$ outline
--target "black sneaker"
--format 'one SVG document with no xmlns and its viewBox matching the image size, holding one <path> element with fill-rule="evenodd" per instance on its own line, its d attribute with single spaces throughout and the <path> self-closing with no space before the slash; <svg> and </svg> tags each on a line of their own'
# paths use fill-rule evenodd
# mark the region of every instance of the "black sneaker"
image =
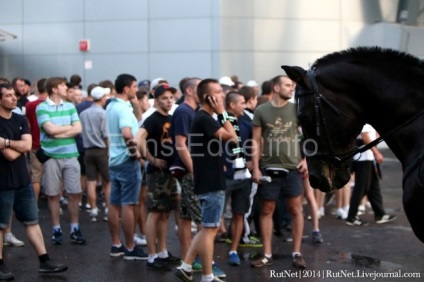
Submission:
<svg viewBox="0 0 424 282">
<path fill-rule="evenodd" d="M 74 229 L 70 236 L 73 243 L 80 244 L 86 244 L 86 240 L 83 236 L 81 232 L 80 228 L 74 228 Z"/>
<path fill-rule="evenodd" d="M 59 229 L 54 229 L 52 237 L 52 244 L 55 245 L 62 245 L 62 231 L 59 227 Z"/>
<path fill-rule="evenodd" d="M 14 275 L 12 274 L 4 263 L 0 263 L 0 280 L 3 281 L 7 281 L 14 280 Z"/>
<path fill-rule="evenodd" d="M 131 251 L 127 251 L 129 250 L 125 249 L 124 259 L 127 260 L 147 260 L 148 256 L 148 254 L 146 253 L 141 249 L 136 246 L 135 246 L 133 250 Z"/>
<path fill-rule="evenodd" d="M 113 257 L 119 257 L 124 255 L 125 253 L 125 248 L 122 244 L 120 247 L 113 246 L 111 247 L 110 256 Z"/>
<path fill-rule="evenodd" d="M 151 263 L 147 261 L 147 267 L 155 270 L 166 271 L 171 271 L 171 269 L 168 264 L 164 261 L 157 258 L 152 262 Z"/>
<path fill-rule="evenodd" d="M 346 219 L 346 224 L 350 226 L 366 226 L 369 224 L 365 221 L 360 220 L 357 216 L 356 218 L 350 219 Z"/>
<path fill-rule="evenodd" d="M 172 255 L 169 251 L 168 253 L 168 257 L 164 258 L 162 258 L 158 257 L 157 259 L 162 262 L 169 263 L 167 264 L 180 265 L 181 263 L 181 259 Z"/>
<path fill-rule="evenodd" d="M 185 271 L 180 267 L 176 269 L 175 275 L 183 281 L 187 282 L 191 282 L 193 279 L 193 277 L 192 272 L 187 272 Z"/>
<path fill-rule="evenodd" d="M 58 263 L 56 263 L 52 260 L 49 260 L 43 263 L 40 263 L 39 272 L 42 273 L 58 273 L 66 271 L 68 268 L 66 265 Z"/>
<path fill-rule="evenodd" d="M 386 223 L 393 221 L 397 219 L 397 217 L 393 215 L 384 215 L 380 217 L 376 217 L 375 219 L 377 224 L 381 224 Z"/>
</svg>

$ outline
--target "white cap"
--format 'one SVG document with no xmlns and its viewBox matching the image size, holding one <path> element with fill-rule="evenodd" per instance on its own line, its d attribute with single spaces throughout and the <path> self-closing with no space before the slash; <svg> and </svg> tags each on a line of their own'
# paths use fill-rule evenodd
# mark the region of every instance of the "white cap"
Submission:
<svg viewBox="0 0 424 282">
<path fill-rule="evenodd" d="M 152 80 L 150 84 L 150 89 L 152 89 L 156 87 L 159 83 L 159 81 L 166 80 L 163 78 L 156 78 Z"/>
<path fill-rule="evenodd" d="M 226 76 L 224 76 L 220 78 L 219 81 L 220 84 L 230 86 L 234 86 L 234 82 L 232 81 L 230 77 Z"/>
<path fill-rule="evenodd" d="M 91 97 L 95 100 L 99 100 L 104 96 L 110 93 L 111 92 L 110 88 L 104 88 L 99 86 L 95 86 L 91 91 Z"/>
<path fill-rule="evenodd" d="M 246 84 L 247 86 L 252 87 L 258 86 L 257 82 L 254 80 L 249 80 Z"/>
</svg>

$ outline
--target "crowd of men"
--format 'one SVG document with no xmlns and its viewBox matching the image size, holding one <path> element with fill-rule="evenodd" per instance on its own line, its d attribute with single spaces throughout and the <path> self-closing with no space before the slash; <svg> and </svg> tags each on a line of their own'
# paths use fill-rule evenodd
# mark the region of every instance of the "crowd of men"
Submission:
<svg viewBox="0 0 424 282">
<path fill-rule="evenodd" d="M 114 81 L 106 80 L 88 86 L 86 91 L 82 91 L 81 78 L 75 74 L 68 80 L 62 77 L 41 78 L 35 83 L 34 93 L 30 93 L 32 84 L 24 78 L 1 79 L 0 130 L 0 205 L 0 233 L 4 239 L 1 243 L 17 246 L 24 244 L 12 234 L 12 206 L 15 217 L 25 225 L 29 239 L 40 259 L 40 272 L 47 273 L 66 271 L 67 267 L 50 259 L 47 254 L 37 216 L 37 202 L 41 194 L 47 198 L 52 228 L 51 244 L 63 245 L 64 229 L 60 223 L 62 203 L 66 202 L 70 220 L 69 239 L 72 243 L 84 245 L 91 240 L 84 236 L 79 223 L 81 204 L 84 192 L 92 223 L 97 222 L 100 214 L 108 223 L 111 239 L 110 257 L 122 257 L 126 260 L 146 260 L 148 268 L 166 272 L 176 267 L 175 275 L 183 281 L 193 281 L 193 271 L 202 271 L 202 281 L 220 281 L 227 276 L 215 263 L 213 257 L 214 243 L 222 240 L 229 243 L 228 263 L 234 267 L 241 264 L 237 251 L 239 247 L 263 247 L 263 255 L 250 263 L 255 268 L 272 265 L 272 236 L 279 233 L 282 225 L 291 230 L 293 245 L 292 251 L 293 267 L 301 269 L 307 268 L 301 249 L 304 224 L 303 194 L 308 201 L 313 224 L 312 240 L 315 245 L 324 242 L 318 226 L 319 206 L 309 185 L 306 162 L 301 154 L 299 125 L 297 121 L 294 104 L 290 102 L 296 84 L 283 74 L 263 83 L 260 96 L 258 84 L 253 80 L 243 85 L 237 78 L 223 77 L 219 80 L 210 78 L 186 77 L 181 80 L 178 89 L 170 86 L 167 80 L 162 78 L 138 81 L 132 74 L 120 74 Z M 175 216 L 180 246 L 180 257 L 175 256 L 168 251 L 166 243 L 170 215 Z M 4 263 L 0 251 L 0 279 L 9 280 L 14 277 Z M 229 226 L 225 225 L 223 214 L 228 209 L 232 214 Z M 396 219 L 381 212 L 378 220 L 386 222 Z M 349 217 L 348 223 L 352 223 L 357 211 Z M 119 236 L 121 227 L 124 235 L 123 241 Z M 147 253 L 140 247 L 147 246 Z"/>
</svg>

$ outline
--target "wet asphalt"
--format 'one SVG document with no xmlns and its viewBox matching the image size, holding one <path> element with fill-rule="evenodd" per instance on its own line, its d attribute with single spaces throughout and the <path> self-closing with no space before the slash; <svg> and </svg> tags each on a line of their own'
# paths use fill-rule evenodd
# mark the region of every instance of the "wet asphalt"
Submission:
<svg viewBox="0 0 424 282">
<path fill-rule="evenodd" d="M 290 256 L 292 243 L 284 241 L 281 237 L 273 237 L 274 265 L 257 269 L 250 266 L 250 260 L 261 253 L 261 248 L 239 248 L 239 253 L 242 261 L 241 266 L 231 266 L 227 264 L 229 246 L 225 243 L 216 243 L 214 260 L 227 275 L 226 281 L 321 281 L 424 281 L 424 244 L 415 237 L 403 211 L 401 181 L 402 175 L 401 166 L 389 149 L 382 149 L 385 160 L 382 166 L 383 177 L 381 182 L 384 204 L 387 213 L 396 215 L 398 220 L 385 224 L 374 224 L 372 210 L 368 209 L 363 218 L 371 223 L 365 227 L 353 227 L 345 225 L 344 221 L 337 219 L 332 214 L 335 208 L 335 201 L 326 206 L 326 214 L 320 221 L 320 228 L 325 242 L 317 246 L 311 243 L 311 223 L 305 219 L 304 240 L 302 244 L 302 252 L 307 263 L 307 269 L 301 271 L 293 268 Z M 61 218 L 62 228 L 64 232 L 64 243 L 60 246 L 53 246 L 50 241 L 51 229 L 46 200 L 41 199 L 39 203 L 39 216 L 48 252 L 55 260 L 66 263 L 69 267 L 68 272 L 52 275 L 38 275 L 38 260 L 26 238 L 23 226 L 15 220 L 13 224 L 13 233 L 26 243 L 24 247 L 15 247 L 5 246 L 3 256 L 6 263 L 15 276 L 15 281 L 177 281 L 173 271 L 163 272 L 148 269 L 145 261 L 125 261 L 121 258 L 111 258 L 109 254 L 111 241 L 106 221 L 91 223 L 85 210 L 81 212 L 81 229 L 87 240 L 87 245 L 72 245 L 69 238 L 69 219 L 66 208 Z M 179 245 L 175 230 L 173 217 L 171 217 L 168 232 L 168 249 L 175 255 L 179 255 Z M 194 281 L 201 281 L 201 273 L 194 273 Z M 305 215 L 308 208 L 305 204 Z"/>
</svg>

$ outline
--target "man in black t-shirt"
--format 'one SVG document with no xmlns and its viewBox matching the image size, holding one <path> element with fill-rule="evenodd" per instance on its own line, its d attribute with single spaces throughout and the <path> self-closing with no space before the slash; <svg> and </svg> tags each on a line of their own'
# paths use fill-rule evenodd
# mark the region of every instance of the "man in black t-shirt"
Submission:
<svg viewBox="0 0 424 282">
<path fill-rule="evenodd" d="M 149 162 L 147 169 L 147 178 L 148 194 L 147 204 L 148 214 L 146 224 L 146 231 L 148 255 L 147 267 L 161 270 L 169 270 L 169 264 L 177 264 L 181 260 L 168 253 L 166 246 L 166 233 L 170 211 L 177 209 L 177 193 L 176 180 L 169 172 L 169 168 L 173 160 L 173 151 L 172 142 L 169 130 L 171 125 L 171 116 L 168 114 L 172 107 L 173 101 L 173 95 L 178 91 L 167 84 L 162 84 L 155 89 L 155 98 L 157 105 L 156 111 L 146 119 L 141 128 L 138 135 L 138 139 L 140 142 L 140 150 L 142 154 Z"/>
<path fill-rule="evenodd" d="M 201 104 L 201 108 L 194 117 L 190 131 L 189 142 L 193 162 L 194 184 L 194 193 L 197 194 L 200 201 L 202 218 L 201 223 L 203 228 L 199 231 L 193 240 L 186 256 L 180 267 L 177 269 L 176 276 L 185 281 L 192 280 L 192 264 L 198 254 L 203 267 L 202 272 L 202 281 L 213 281 L 214 277 L 212 267 L 214 244 L 214 240 L 220 225 L 225 199 L 225 178 L 223 168 L 222 148 L 221 141 L 237 141 L 237 136 L 232 125 L 228 119 L 228 115 L 225 111 L 224 102 L 224 93 L 219 82 L 213 79 L 204 79 L 199 84 L 197 90 L 198 97 Z M 215 112 L 218 116 L 219 124 L 211 117 Z"/>
<path fill-rule="evenodd" d="M 193 180 L 193 165 L 192 160 L 188 146 L 188 139 L 190 127 L 198 107 L 198 99 L 196 91 L 198 85 L 202 79 L 193 77 L 186 79 L 185 83 L 182 87 L 184 94 L 184 102 L 179 105 L 172 115 L 171 124 L 171 135 L 175 149 L 174 154 L 174 160 L 171 169 L 171 173 L 177 178 L 181 188 L 181 198 L 179 204 L 179 209 L 178 232 L 182 258 L 186 255 L 192 240 L 191 235 L 191 224 L 193 221 L 196 225 L 200 225 L 201 221 L 200 203 L 197 197 L 194 193 Z"/>
<path fill-rule="evenodd" d="M 0 238 L 2 238 L 3 230 L 8 227 L 13 208 L 16 218 L 24 224 L 26 229 L 26 233 L 31 244 L 39 257 L 40 264 L 39 273 L 53 273 L 62 272 L 67 270 L 67 266 L 53 262 L 49 257 L 46 251 L 42 233 L 38 221 L 38 212 L 35 197 L 32 189 L 31 182 L 27 168 L 25 153 L 30 151 L 32 143 L 32 139 L 26 118 L 11 111 L 17 107 L 17 98 L 11 85 L 0 84 L 0 175 Z M 2 255 L 3 247 L 2 241 L 0 244 L 0 280 L 11 280 L 15 277 L 8 269 L 4 263 Z"/>
</svg>

